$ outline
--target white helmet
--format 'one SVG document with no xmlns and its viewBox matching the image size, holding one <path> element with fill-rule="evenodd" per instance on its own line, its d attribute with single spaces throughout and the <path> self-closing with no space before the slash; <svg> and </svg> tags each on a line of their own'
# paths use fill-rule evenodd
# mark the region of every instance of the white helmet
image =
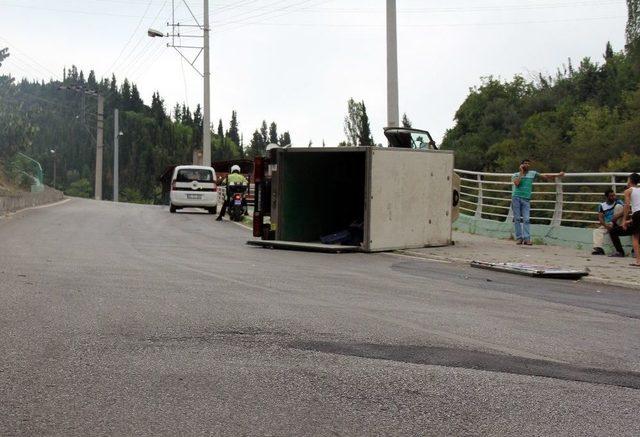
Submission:
<svg viewBox="0 0 640 437">
<path fill-rule="evenodd" d="M 237 172 L 240 173 L 241 171 L 240 166 L 238 165 L 233 165 L 231 168 L 231 173 Z"/>
</svg>

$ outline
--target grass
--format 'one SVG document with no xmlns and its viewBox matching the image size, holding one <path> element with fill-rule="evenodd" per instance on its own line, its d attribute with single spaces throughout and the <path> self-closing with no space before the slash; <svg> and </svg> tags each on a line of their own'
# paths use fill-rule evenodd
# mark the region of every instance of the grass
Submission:
<svg viewBox="0 0 640 437">
<path fill-rule="evenodd" d="M 2 161 L 0 161 L 0 196 L 9 196 L 14 195 L 22 191 L 11 182 L 9 178 L 4 169 L 4 165 Z"/>
</svg>

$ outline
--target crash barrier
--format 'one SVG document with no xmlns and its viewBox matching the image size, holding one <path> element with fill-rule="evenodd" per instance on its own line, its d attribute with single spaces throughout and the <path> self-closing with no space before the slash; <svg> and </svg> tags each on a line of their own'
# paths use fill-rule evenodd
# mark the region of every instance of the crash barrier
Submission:
<svg viewBox="0 0 640 437">
<path fill-rule="evenodd" d="M 23 153 L 18 152 L 10 162 L 8 168 L 11 176 L 17 184 L 30 187 L 31 192 L 36 193 L 42 192 L 44 190 L 43 179 L 43 170 L 41 164 L 37 161 Z"/>
<path fill-rule="evenodd" d="M 0 196 L 0 215 L 17 211 L 22 209 L 56 202 L 63 199 L 63 192 L 44 186 L 42 191 L 38 192 L 26 192 Z"/>
<path fill-rule="evenodd" d="M 580 248 L 592 245 L 592 228 L 598 225 L 598 216 L 597 207 L 603 201 L 605 189 L 612 188 L 620 195 L 624 190 L 629 173 L 615 172 L 613 173 L 568 173 L 562 178 L 557 178 L 553 181 L 542 181 L 534 183 L 534 190 L 531 205 L 532 236 L 546 243 Z M 461 217 L 455 224 L 459 230 L 502 238 L 508 238 L 512 235 L 513 217 L 511 209 L 512 177 L 514 173 L 497 173 L 479 172 L 457 169 L 456 173 L 461 177 L 460 204 Z"/>
</svg>

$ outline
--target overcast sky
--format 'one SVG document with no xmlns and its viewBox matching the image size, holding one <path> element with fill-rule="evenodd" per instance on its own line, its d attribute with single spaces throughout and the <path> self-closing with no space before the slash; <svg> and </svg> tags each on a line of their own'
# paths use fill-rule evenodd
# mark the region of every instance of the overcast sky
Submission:
<svg viewBox="0 0 640 437">
<path fill-rule="evenodd" d="M 386 73 L 385 0 L 212 0 L 212 121 L 222 118 L 226 130 L 232 109 L 238 110 L 241 130 L 247 143 L 263 119 L 277 122 L 280 130 L 290 130 L 294 144 L 335 145 L 344 139 L 343 121 L 349 97 L 366 102 L 375 141 L 383 142 L 382 128 L 386 123 Z M 399 29 L 400 112 L 406 112 L 416 128 L 429 129 L 438 142 L 453 123 L 454 114 L 472 86 L 480 85 L 481 77 L 491 75 L 507 79 L 518 73 L 531 78 L 541 73 L 552 74 L 571 57 L 576 65 L 583 56 L 601 60 L 607 40 L 619 51 L 624 47 L 625 0 L 397 0 Z M 120 83 L 124 75 L 137 84 L 146 103 L 150 102 L 151 94 L 158 89 L 169 111 L 176 102 L 185 102 L 193 108 L 203 100 L 201 79 L 174 49 L 165 47 L 166 40 L 146 37 L 148 26 L 167 32 L 166 22 L 171 20 L 171 0 L 0 0 L 0 47 L 8 46 L 12 55 L 1 70 L 28 79 L 61 79 L 63 67 L 74 64 L 86 71 L 94 69 L 98 77 L 109 77 L 114 71 Z M 194 22 L 182 0 L 176 0 L 175 20 L 189 25 Z M 195 16 L 202 19 L 202 0 L 187 0 Z M 183 39 L 184 44 L 200 44 L 200 39 Z"/>
</svg>

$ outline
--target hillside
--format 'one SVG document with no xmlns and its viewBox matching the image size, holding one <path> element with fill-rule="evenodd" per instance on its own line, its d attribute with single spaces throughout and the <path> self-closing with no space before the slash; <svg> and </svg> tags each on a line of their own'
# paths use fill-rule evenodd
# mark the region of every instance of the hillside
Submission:
<svg viewBox="0 0 640 437">
<path fill-rule="evenodd" d="M 573 172 L 612 171 L 635 171 L 640 169 L 640 51 L 637 44 L 628 45 L 624 51 L 617 52 L 607 43 L 601 63 L 586 58 L 575 68 L 571 62 L 560 68 L 554 77 L 540 75 L 536 80 L 527 80 L 519 75 L 508 81 L 492 77 L 484 78 L 480 86 L 472 90 L 455 115 L 455 126 L 447 132 L 443 141 L 443 148 L 456 151 L 456 166 L 467 170 L 490 171 L 515 171 L 520 160 L 527 158 L 537 161 L 536 169 L 544 170 L 563 170 Z"/>
</svg>

